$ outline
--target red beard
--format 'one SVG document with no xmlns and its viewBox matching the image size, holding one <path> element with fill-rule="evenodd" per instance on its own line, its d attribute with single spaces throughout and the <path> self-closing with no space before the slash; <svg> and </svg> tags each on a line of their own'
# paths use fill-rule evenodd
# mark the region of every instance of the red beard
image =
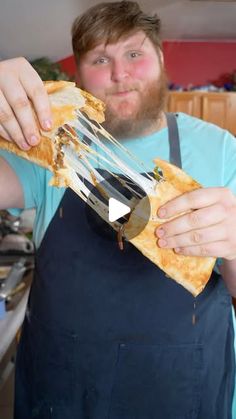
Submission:
<svg viewBox="0 0 236 419">
<path fill-rule="evenodd" d="M 107 105 L 107 108 L 105 112 L 105 122 L 102 124 L 105 129 L 117 139 L 125 139 L 139 137 L 150 134 L 150 133 L 154 132 L 157 126 L 160 115 L 164 109 L 167 90 L 167 80 L 165 72 L 162 71 L 160 78 L 149 84 L 144 93 L 140 93 L 141 97 L 139 109 L 131 116 L 123 117 L 116 112 Z"/>
</svg>

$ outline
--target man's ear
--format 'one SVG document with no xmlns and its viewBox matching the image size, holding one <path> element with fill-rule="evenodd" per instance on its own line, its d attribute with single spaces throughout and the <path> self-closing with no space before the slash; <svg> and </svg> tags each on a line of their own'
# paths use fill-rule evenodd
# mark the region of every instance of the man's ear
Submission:
<svg viewBox="0 0 236 419">
<path fill-rule="evenodd" d="M 164 65 L 164 56 L 163 52 L 159 47 L 158 53 L 160 61 L 162 65 L 163 67 Z"/>
<path fill-rule="evenodd" d="M 75 82 L 77 86 L 77 87 L 81 87 L 81 83 L 78 68 L 75 74 Z"/>
</svg>

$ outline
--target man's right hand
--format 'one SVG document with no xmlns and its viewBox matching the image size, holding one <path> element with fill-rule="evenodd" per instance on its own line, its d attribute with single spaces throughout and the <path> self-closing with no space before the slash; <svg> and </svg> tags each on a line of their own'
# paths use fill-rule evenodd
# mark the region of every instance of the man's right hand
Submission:
<svg viewBox="0 0 236 419">
<path fill-rule="evenodd" d="M 38 144 L 40 137 L 39 131 L 30 104 L 30 100 L 34 108 L 40 124 L 41 128 L 45 130 L 50 130 L 52 125 L 52 117 L 49 100 L 46 90 L 42 81 L 37 73 L 25 58 L 21 57 L 0 62 L 0 135 L 6 139 L 17 143 L 20 148 L 27 151 L 32 146 Z"/>
</svg>

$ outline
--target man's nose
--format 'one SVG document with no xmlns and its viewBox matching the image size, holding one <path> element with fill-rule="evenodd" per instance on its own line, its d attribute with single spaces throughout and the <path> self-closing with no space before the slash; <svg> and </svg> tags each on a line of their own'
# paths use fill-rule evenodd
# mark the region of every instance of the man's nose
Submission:
<svg viewBox="0 0 236 419">
<path fill-rule="evenodd" d="M 111 75 L 112 82 L 113 81 L 118 82 L 122 81 L 126 78 L 128 77 L 128 69 L 126 64 L 118 60 L 114 60 L 112 64 Z"/>
</svg>

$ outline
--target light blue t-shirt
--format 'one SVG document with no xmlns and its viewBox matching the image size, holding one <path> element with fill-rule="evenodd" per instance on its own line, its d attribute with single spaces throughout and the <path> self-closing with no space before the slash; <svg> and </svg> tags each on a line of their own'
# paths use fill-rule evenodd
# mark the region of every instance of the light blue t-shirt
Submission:
<svg viewBox="0 0 236 419">
<path fill-rule="evenodd" d="M 179 113 L 177 118 L 180 140 L 181 153 L 183 169 L 205 187 L 227 186 L 236 194 L 236 139 L 228 132 L 212 124 L 207 123 L 199 119 L 187 115 L 183 113 Z M 65 189 L 48 186 L 48 182 L 52 176 L 50 172 L 40 167 L 10 153 L 0 150 L 0 155 L 3 156 L 15 171 L 21 183 L 24 192 L 25 208 L 36 208 L 36 215 L 34 229 L 34 240 L 37 248 L 39 247 L 48 226 L 59 205 L 65 191 Z M 122 144 L 143 163 L 147 171 L 152 171 L 155 166 L 153 159 L 159 157 L 162 159 L 169 160 L 169 152 L 168 131 L 167 127 L 158 132 L 148 136 L 140 138 L 127 140 L 123 140 Z M 118 151 L 118 155 L 124 159 L 126 156 Z M 15 209 L 13 213 L 17 214 L 20 211 Z"/>
</svg>

